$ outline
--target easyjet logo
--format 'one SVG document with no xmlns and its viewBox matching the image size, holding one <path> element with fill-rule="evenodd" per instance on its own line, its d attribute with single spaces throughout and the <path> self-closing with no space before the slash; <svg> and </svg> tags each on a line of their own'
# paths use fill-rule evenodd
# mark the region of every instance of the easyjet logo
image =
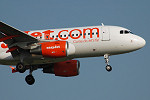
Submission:
<svg viewBox="0 0 150 100">
<path fill-rule="evenodd" d="M 25 33 L 30 34 L 30 35 L 40 39 L 44 36 L 44 39 L 49 40 L 59 40 L 57 39 L 63 40 L 67 40 L 68 38 L 77 39 L 81 38 L 81 36 L 84 40 L 85 39 L 87 35 L 86 33 L 88 33 L 90 36 L 90 38 L 93 38 L 93 33 L 94 31 L 98 39 L 99 37 L 99 28 L 95 27 L 96 28 L 91 28 L 77 29 L 67 30 L 63 30 L 57 31 L 57 32 L 52 30 L 48 30 L 41 32 L 35 32 L 29 31 L 25 31 Z M 55 38 L 54 36 L 55 34 Z"/>
<path fill-rule="evenodd" d="M 55 46 L 57 45 L 53 46 L 46 47 L 46 49 L 51 49 L 60 48 L 60 46 Z"/>
</svg>

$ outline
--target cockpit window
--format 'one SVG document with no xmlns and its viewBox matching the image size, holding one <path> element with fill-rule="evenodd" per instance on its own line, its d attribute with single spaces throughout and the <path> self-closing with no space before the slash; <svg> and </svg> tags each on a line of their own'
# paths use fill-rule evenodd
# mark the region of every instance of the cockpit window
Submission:
<svg viewBox="0 0 150 100">
<path fill-rule="evenodd" d="M 123 34 L 123 30 L 122 31 L 121 29 L 120 34 Z"/>
<path fill-rule="evenodd" d="M 134 34 L 133 32 L 129 31 L 129 33 Z"/>
<path fill-rule="evenodd" d="M 132 35 L 132 32 L 128 30 L 120 30 L 120 34 L 127 34 L 131 33 Z"/>
<path fill-rule="evenodd" d="M 128 34 L 130 32 L 126 30 L 125 29 L 125 34 Z"/>
</svg>

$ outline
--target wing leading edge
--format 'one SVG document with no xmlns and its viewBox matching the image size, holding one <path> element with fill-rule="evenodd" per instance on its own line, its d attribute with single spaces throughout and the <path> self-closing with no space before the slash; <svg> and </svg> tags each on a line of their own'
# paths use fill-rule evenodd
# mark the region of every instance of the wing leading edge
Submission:
<svg viewBox="0 0 150 100">
<path fill-rule="evenodd" d="M 10 38 L 11 40 L 11 42 L 16 42 L 14 43 L 21 42 L 38 42 L 39 40 L 38 39 L 34 37 L 29 35 L 26 33 L 11 26 L 7 24 L 0 21 L 0 37 L 5 43 L 9 44 Z"/>
</svg>

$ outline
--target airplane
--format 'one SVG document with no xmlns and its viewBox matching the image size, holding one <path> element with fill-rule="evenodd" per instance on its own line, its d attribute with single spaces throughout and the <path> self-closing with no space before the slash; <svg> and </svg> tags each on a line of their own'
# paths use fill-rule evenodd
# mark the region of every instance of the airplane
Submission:
<svg viewBox="0 0 150 100">
<path fill-rule="evenodd" d="M 28 85 L 32 85 L 36 82 L 32 74 L 33 71 L 39 69 L 39 68 L 43 69 L 43 73 L 53 74 L 56 76 L 66 77 L 70 77 L 79 75 L 80 62 L 77 60 L 71 60 L 77 58 L 94 57 L 98 57 L 103 56 L 106 64 L 106 69 L 109 73 L 112 69 L 109 63 L 110 56 L 115 55 L 127 53 L 137 50 L 145 46 L 146 42 L 144 39 L 134 34 L 129 30 L 125 28 L 117 26 L 106 26 L 103 24 L 99 26 L 76 27 L 72 28 L 49 29 L 42 30 L 26 31 L 22 31 L 15 28 L 1 21 L 0 22 L 0 64 L 5 65 L 11 65 L 12 72 L 13 73 L 18 72 L 23 73 L 27 70 L 29 70 L 29 74 L 24 78 Z M 17 67 L 12 67 L 14 65 Z"/>
</svg>

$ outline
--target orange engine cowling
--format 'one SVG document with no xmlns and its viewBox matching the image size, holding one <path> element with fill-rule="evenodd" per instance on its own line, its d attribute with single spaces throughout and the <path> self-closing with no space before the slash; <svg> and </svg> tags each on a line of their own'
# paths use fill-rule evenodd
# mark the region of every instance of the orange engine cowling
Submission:
<svg viewBox="0 0 150 100">
<path fill-rule="evenodd" d="M 80 62 L 77 60 L 71 60 L 67 61 L 55 63 L 51 65 L 49 65 L 43 68 L 43 73 L 48 73 L 55 74 L 55 76 L 59 76 L 66 77 L 76 76 L 79 75 Z"/>
<path fill-rule="evenodd" d="M 47 42 L 41 43 L 39 44 L 41 45 L 36 48 L 30 50 L 30 53 L 33 54 L 42 55 L 44 57 L 49 57 L 54 58 L 65 57 L 69 55 L 71 55 L 75 53 L 75 47 L 71 44 L 70 44 L 66 41 L 55 41 L 53 42 Z"/>
</svg>

